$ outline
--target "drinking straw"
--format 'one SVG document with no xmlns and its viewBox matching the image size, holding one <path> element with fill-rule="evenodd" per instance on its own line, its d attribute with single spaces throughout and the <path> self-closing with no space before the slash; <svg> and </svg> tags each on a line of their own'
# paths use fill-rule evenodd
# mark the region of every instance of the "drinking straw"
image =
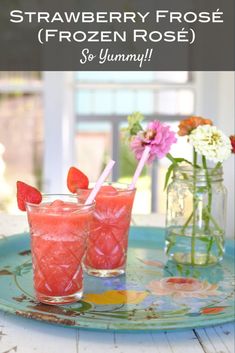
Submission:
<svg viewBox="0 0 235 353">
<path fill-rule="evenodd" d="M 151 150 L 149 146 L 146 146 L 143 152 L 140 160 L 135 171 L 134 175 L 132 179 L 132 181 L 128 188 L 129 189 L 134 189 L 138 178 L 139 177 L 146 162 L 149 156 L 150 150 Z"/>
<path fill-rule="evenodd" d="M 111 160 L 109 162 L 100 176 L 97 181 L 94 187 L 88 197 L 85 203 L 85 205 L 89 204 L 93 202 L 103 183 L 107 177 L 110 173 L 115 163 L 115 161 Z"/>
</svg>

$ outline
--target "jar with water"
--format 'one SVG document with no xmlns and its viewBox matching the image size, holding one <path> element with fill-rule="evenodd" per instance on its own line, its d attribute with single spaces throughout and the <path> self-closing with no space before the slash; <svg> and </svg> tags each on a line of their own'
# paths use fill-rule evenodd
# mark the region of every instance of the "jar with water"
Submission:
<svg viewBox="0 0 235 353">
<path fill-rule="evenodd" d="M 205 266 L 215 264 L 223 259 L 226 216 L 226 189 L 223 183 L 223 172 L 222 167 L 206 168 L 194 168 L 190 166 L 179 166 L 175 168 L 172 181 L 169 185 L 167 191 L 166 239 L 165 244 L 165 252 L 168 257 L 178 263 L 195 266 Z"/>
</svg>

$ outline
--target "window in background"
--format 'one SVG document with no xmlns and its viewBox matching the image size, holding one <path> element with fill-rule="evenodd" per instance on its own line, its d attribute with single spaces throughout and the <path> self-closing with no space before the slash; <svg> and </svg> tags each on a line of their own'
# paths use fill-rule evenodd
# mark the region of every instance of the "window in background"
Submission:
<svg viewBox="0 0 235 353">
<path fill-rule="evenodd" d="M 76 92 L 75 96 L 77 120 L 76 142 L 77 164 L 86 171 L 91 180 L 95 180 L 100 173 L 109 156 L 117 161 L 113 174 L 113 180 L 118 180 L 124 182 L 130 182 L 132 176 L 136 166 L 136 162 L 128 147 L 123 144 L 121 137 L 121 129 L 126 123 L 127 115 L 139 110 L 145 117 L 146 122 L 154 119 L 158 119 L 170 123 L 176 132 L 178 121 L 182 118 L 193 113 L 195 101 L 192 76 L 187 72 L 80 72 L 76 74 Z M 163 189 L 165 173 L 169 164 L 165 158 L 157 162 L 151 167 L 146 167 L 138 183 L 138 191 L 134 208 L 134 213 L 148 213 L 152 211 L 165 213 L 165 206 Z M 182 138 L 179 143 L 171 151 L 176 155 L 191 158 L 191 151 Z"/>
<path fill-rule="evenodd" d="M 84 172 L 88 174 L 91 181 L 95 181 L 99 176 L 101 170 L 103 169 L 112 153 L 111 152 L 111 124 L 108 122 L 101 122 L 87 122 L 89 123 L 82 122 L 78 125 L 75 142 L 77 156 L 78 158 L 78 164 Z"/>
<path fill-rule="evenodd" d="M 15 192 L 15 180 L 20 179 L 39 187 L 41 186 L 42 166 L 43 130 L 43 120 L 42 118 L 43 112 L 41 92 L 41 75 L 37 72 L 0 72 L 0 123 L 1 127 L 0 132 L 0 210 L 9 211 L 16 211 Z"/>
</svg>

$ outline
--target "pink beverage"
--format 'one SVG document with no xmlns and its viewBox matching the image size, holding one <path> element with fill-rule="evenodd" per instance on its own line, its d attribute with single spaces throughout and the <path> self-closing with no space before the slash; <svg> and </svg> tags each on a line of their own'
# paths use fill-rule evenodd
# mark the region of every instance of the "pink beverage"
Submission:
<svg viewBox="0 0 235 353">
<path fill-rule="evenodd" d="M 85 251 L 86 241 L 89 231 L 89 227 L 92 220 L 94 205 L 86 205 L 82 202 L 79 202 L 77 196 L 69 195 L 44 195 L 41 205 L 27 203 L 27 208 L 28 220 L 30 228 L 32 257 L 34 278 L 34 286 L 37 299 L 41 302 L 49 304 L 58 304 L 74 302 L 80 299 L 83 293 L 83 273 L 81 264 Z"/>
<path fill-rule="evenodd" d="M 132 207 L 135 195 L 135 189 L 131 190 L 128 190 L 127 185 L 116 183 L 110 183 L 102 186 L 96 197 L 96 203 L 92 227 L 88 237 L 86 254 L 84 260 L 84 267 L 87 273 L 99 277 L 110 277 L 119 275 L 125 272 L 128 242 L 128 236 L 131 218 Z"/>
</svg>

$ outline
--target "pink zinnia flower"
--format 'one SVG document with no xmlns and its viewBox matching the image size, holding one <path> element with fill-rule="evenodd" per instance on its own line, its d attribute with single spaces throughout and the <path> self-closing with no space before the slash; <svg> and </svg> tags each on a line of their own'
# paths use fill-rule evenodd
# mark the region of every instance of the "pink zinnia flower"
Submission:
<svg viewBox="0 0 235 353">
<path fill-rule="evenodd" d="M 135 154 L 137 160 L 141 160 L 140 159 L 144 150 L 147 145 L 151 147 L 150 155 L 147 162 L 151 164 L 156 157 L 161 158 L 165 157 L 168 152 L 170 151 L 171 145 L 177 141 L 176 137 L 174 132 L 170 130 L 170 127 L 164 124 L 157 120 L 149 123 L 146 131 L 142 131 L 138 133 L 131 143 L 131 148 Z"/>
</svg>

